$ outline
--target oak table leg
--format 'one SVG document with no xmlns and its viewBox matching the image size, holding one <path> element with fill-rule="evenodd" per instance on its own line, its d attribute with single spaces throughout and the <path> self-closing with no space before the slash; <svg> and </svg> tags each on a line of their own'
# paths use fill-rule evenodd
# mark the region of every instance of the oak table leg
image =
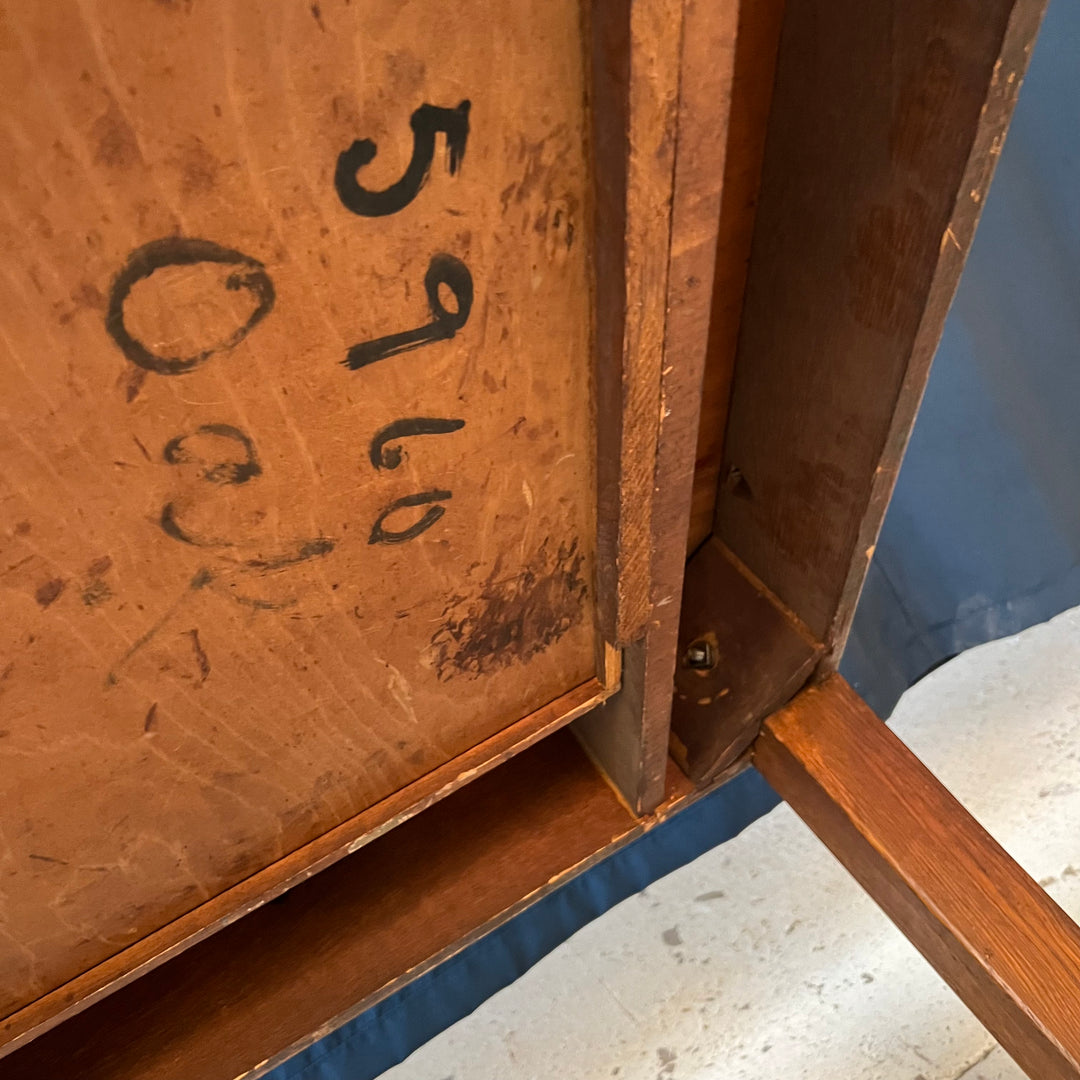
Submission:
<svg viewBox="0 0 1080 1080">
<path fill-rule="evenodd" d="M 929 961 L 1019 1065 L 1036 1080 L 1080 1079 L 1080 929 L 983 829 L 838 675 L 805 691 L 767 721 L 754 747 L 754 764 Z"/>
</svg>

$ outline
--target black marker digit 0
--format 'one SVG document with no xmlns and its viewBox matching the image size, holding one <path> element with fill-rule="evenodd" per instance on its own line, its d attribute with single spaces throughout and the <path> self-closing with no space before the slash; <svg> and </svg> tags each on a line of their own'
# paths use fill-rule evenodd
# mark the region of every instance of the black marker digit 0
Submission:
<svg viewBox="0 0 1080 1080">
<path fill-rule="evenodd" d="M 238 345 L 273 308 L 275 297 L 273 284 L 262 263 L 236 250 L 228 249 L 208 240 L 184 237 L 166 237 L 151 242 L 133 251 L 112 283 L 105 323 L 107 331 L 128 360 L 140 367 L 164 375 L 178 375 L 192 370 L 218 352 L 230 349 Z M 232 291 L 246 289 L 255 297 L 256 305 L 246 322 L 226 338 L 211 347 L 189 356 L 163 356 L 152 351 L 132 335 L 125 324 L 124 305 L 134 286 L 160 269 L 172 266 L 194 265 L 202 262 L 215 263 L 238 268 L 225 279 L 225 288 Z"/>
<path fill-rule="evenodd" d="M 384 528 L 384 523 L 390 515 L 402 509 L 449 500 L 452 496 L 451 491 L 439 490 L 432 490 L 402 497 L 394 501 L 382 511 L 376 521 L 369 538 L 368 545 L 383 544 L 399 544 L 415 538 L 430 528 L 444 515 L 446 508 L 441 505 L 433 505 L 413 524 L 404 530 L 392 530 Z"/>
</svg>

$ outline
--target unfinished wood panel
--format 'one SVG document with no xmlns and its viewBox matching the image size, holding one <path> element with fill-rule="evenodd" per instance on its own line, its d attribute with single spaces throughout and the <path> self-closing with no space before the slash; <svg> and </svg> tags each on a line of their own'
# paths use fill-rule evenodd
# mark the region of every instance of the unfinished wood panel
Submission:
<svg viewBox="0 0 1080 1080">
<path fill-rule="evenodd" d="M 1044 0 L 787 0 L 717 508 L 717 535 L 839 656 L 947 311 L 1003 139 L 1041 16 Z"/>
<path fill-rule="evenodd" d="M 670 752 L 693 780 L 704 781 L 730 766 L 749 746 L 757 734 L 762 718 L 784 705 L 806 683 L 824 650 L 799 620 L 714 537 L 708 540 L 688 563 L 679 631 Z"/>
<path fill-rule="evenodd" d="M 696 454 L 690 526 L 687 541 L 687 555 L 693 553 L 712 532 L 720 474 L 730 394 L 753 232 L 784 5 L 784 0 L 739 0 L 728 116 L 727 145 L 724 158 L 712 301 Z"/>
<path fill-rule="evenodd" d="M 12 1012 L 579 686 L 594 688 L 595 458 L 591 386 L 584 52 L 577 0 L 532 5 L 392 0 L 232 4 L 91 2 L 72 7 L 21 0 L 0 15 L 0 371 L 0 538 L 4 620 L 0 635 L 0 804 L 5 932 L 0 949 L 0 1016 Z"/>
<path fill-rule="evenodd" d="M 336 1027 L 438 960 L 553 888 L 617 839 L 624 841 L 641 830 L 568 735 L 556 735 L 306 883 L 0 1062 L 3 1080 L 70 1075 L 87 1080 L 231 1080 L 246 1073 L 251 1080 Z"/>
<path fill-rule="evenodd" d="M 754 764 L 917 947 L 1020 1066 L 1035 1080 L 1077 1080 L 1080 1073 L 1080 930 L 1039 886 L 1011 859 L 838 675 L 803 692 L 788 708 L 768 720 L 755 746 Z"/>
<path fill-rule="evenodd" d="M 619 576 L 601 595 L 619 607 L 603 624 L 624 645 L 623 691 L 576 725 L 579 735 L 636 812 L 652 811 L 663 797 L 674 665 L 697 432 L 725 161 L 738 1 L 605 4 L 596 6 L 594 75 L 597 160 L 598 335 L 605 362 L 599 367 L 601 572 Z M 625 129 L 613 126 L 611 111 L 628 118 Z"/>
</svg>

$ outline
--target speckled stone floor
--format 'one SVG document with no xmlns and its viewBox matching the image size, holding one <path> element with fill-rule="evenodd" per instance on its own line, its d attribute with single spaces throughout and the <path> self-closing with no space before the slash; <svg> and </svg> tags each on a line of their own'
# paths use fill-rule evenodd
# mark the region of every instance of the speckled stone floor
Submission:
<svg viewBox="0 0 1080 1080">
<path fill-rule="evenodd" d="M 626 901 L 586 927 L 516 982 L 383 1076 L 386 1080 L 799 1080 L 1017 1080 L 1024 1075 L 787 807 L 782 806 L 734 839 Z M 972 650 L 934 672 L 906 694 L 892 719 L 895 730 L 1013 855 L 1074 918 L 1080 917 L 1080 608 L 1019 635 Z"/>
</svg>

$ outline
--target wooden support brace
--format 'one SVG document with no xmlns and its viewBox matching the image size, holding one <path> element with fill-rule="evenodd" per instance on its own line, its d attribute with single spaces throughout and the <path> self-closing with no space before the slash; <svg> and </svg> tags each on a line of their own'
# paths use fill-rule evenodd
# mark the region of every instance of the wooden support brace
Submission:
<svg viewBox="0 0 1080 1080">
<path fill-rule="evenodd" d="M 819 685 L 808 689 L 766 723 L 754 747 L 754 764 L 922 953 L 1027 1074 L 1038 1080 L 1080 1079 L 1080 929 L 1002 849 L 838 675 Z"/>
</svg>

